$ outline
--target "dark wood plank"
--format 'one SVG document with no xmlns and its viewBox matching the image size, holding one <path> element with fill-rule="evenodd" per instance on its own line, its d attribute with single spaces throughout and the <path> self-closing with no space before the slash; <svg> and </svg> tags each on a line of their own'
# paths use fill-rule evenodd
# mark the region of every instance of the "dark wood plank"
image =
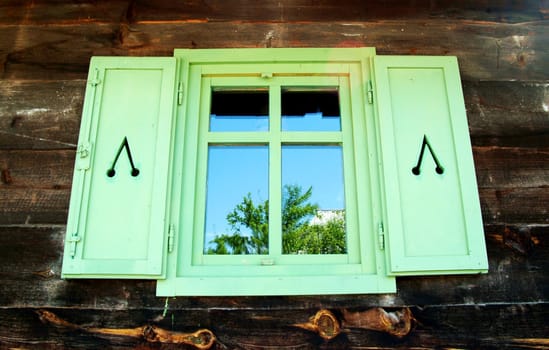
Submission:
<svg viewBox="0 0 549 350">
<path fill-rule="evenodd" d="M 57 24 L 78 23 L 101 22 L 117 22 L 125 18 L 129 6 L 132 1 L 126 0 L 112 0 L 103 2 L 80 0 L 76 1 L 40 0 L 33 1 L 23 0 L 5 0 L 0 3 L 0 24 L 22 25 L 35 24 Z"/>
<path fill-rule="evenodd" d="M 5 190 L 4 186 L 0 192 L 0 200 L 1 204 L 0 213 L 0 223 L 3 224 L 62 224 L 66 223 L 68 212 L 68 205 L 70 197 L 70 191 L 66 189 L 13 189 Z"/>
<path fill-rule="evenodd" d="M 41 81 L 26 81 L 0 80 L 0 149 L 58 149 L 65 148 L 76 149 L 85 87 L 85 80 Z"/>
<path fill-rule="evenodd" d="M 247 297 L 234 298 L 224 297 L 158 298 L 155 293 L 155 281 L 133 280 L 99 280 L 85 279 L 61 280 L 61 270 L 65 226 L 0 226 L 0 265 L 4 267 L 0 273 L 0 305 L 14 307 L 48 307 L 65 308 L 122 309 L 149 308 L 159 310 L 209 310 L 218 308 L 236 311 L 243 309 L 272 310 L 284 310 L 324 308 L 393 307 L 458 304 L 513 303 L 549 302 L 549 276 L 546 272 L 549 268 L 549 226 L 511 226 L 496 225 L 485 227 L 490 267 L 489 274 L 456 276 L 402 277 L 397 278 L 398 292 L 394 294 L 370 295 Z"/>
<path fill-rule="evenodd" d="M 547 336 L 549 328 L 545 321 L 549 314 L 549 305 L 545 303 L 522 303 L 510 304 L 503 303 L 488 305 L 451 305 L 432 307 L 412 308 L 412 313 L 417 321 L 410 334 L 401 339 L 382 333 L 359 328 L 349 328 L 333 340 L 325 341 L 315 334 L 298 328 L 294 324 L 306 321 L 317 310 L 282 310 L 278 311 L 244 310 L 197 310 L 191 313 L 185 310 L 174 310 L 167 313 L 166 317 L 161 317 L 160 310 L 142 309 L 126 310 L 72 309 L 46 309 L 64 322 L 86 326 L 82 329 L 73 329 L 63 324 L 59 325 L 40 320 L 41 309 L 23 308 L 4 308 L 0 310 L 0 321 L 5 326 L 0 329 L 0 338 L 4 344 L 14 347 L 36 346 L 42 348 L 94 348 L 101 347 L 121 349 L 139 348 L 144 349 L 159 348 L 161 344 L 147 343 L 143 338 L 103 335 L 92 332 L 94 328 L 134 328 L 149 324 L 181 332 L 193 331 L 200 327 L 211 329 L 217 339 L 214 349 L 228 349 L 286 348 L 299 349 L 328 348 L 332 349 L 375 348 L 416 348 L 421 349 L 442 347 L 447 348 L 519 348 L 537 344 L 542 349 L 548 342 Z M 161 348 L 172 349 L 174 345 L 165 344 Z M 192 349 L 184 346 L 176 348 Z"/>
<path fill-rule="evenodd" d="M 549 102 L 547 98 L 549 94 L 549 84 L 545 82 L 534 83 L 530 82 L 507 82 L 485 81 L 479 82 L 463 81 L 463 89 L 470 130 L 474 144 L 481 145 L 499 144 L 497 140 L 506 140 L 505 145 L 524 147 L 544 147 L 549 144 Z"/>
<path fill-rule="evenodd" d="M 0 80 L 0 149 L 43 149 L 76 148 L 85 89 L 86 85 L 84 80 L 54 80 L 50 81 Z M 549 93 L 549 84 L 544 83 L 506 82 L 485 81 L 481 82 L 464 81 L 463 88 L 472 140 L 474 145 L 485 146 L 546 147 L 549 142 L 549 114 L 546 97 Z"/>
<path fill-rule="evenodd" d="M 542 191 L 549 186 L 549 147 L 541 148 L 496 147 L 485 147 L 475 146 L 473 149 L 478 186 L 483 190 L 492 189 L 499 190 L 523 188 L 538 188 Z"/>
<path fill-rule="evenodd" d="M 87 1 L 81 0 L 77 2 L 44 0 L 38 1 L 4 1 L 0 7 L 0 23 L 15 24 L 37 24 L 116 21 L 122 19 L 132 22 L 147 21 L 178 21 L 191 20 L 214 21 L 268 21 L 272 22 L 311 21 L 359 21 L 385 19 L 420 18 L 462 18 L 489 21 L 516 23 L 546 18 L 547 13 L 543 3 L 535 0 L 507 1 L 493 0 L 456 2 L 448 0 L 412 1 L 408 0 L 378 0 L 365 2 L 360 0 L 323 0 L 319 1 L 297 0 L 266 0 L 259 2 L 251 0 L 225 1 L 221 0 L 197 1 L 137 1 L 121 0 L 105 2 Z"/>
<path fill-rule="evenodd" d="M 0 151 L 0 170 L 2 173 L 0 188 L 6 191 L 18 189 L 34 189 L 59 190 L 70 191 L 74 166 L 75 150 L 8 150 L 6 151 Z"/>
<path fill-rule="evenodd" d="M 361 22 L 284 22 L 280 23 L 222 22 L 141 22 L 133 24 L 109 24 L 52 25 L 46 26 L 30 25 L 17 27 L 14 34 L 14 26 L 0 26 L 0 36 L 8 39 L 0 43 L 0 77 L 11 79 L 65 79 L 84 78 L 90 55 L 171 56 L 174 48 L 284 47 L 346 47 L 375 46 L 380 54 L 429 55 L 458 55 L 463 78 L 467 80 L 512 80 L 543 81 L 549 78 L 549 50 L 548 21 L 529 22 L 521 24 L 499 24 L 461 20 L 431 19 L 404 21 L 388 20 Z"/>
<path fill-rule="evenodd" d="M 547 224 L 547 209 L 549 205 L 549 175 L 549 150 L 546 148 L 474 147 L 474 155 L 484 221 L 487 224 L 537 223 Z M 68 210 L 75 154 L 75 149 L 57 150 L 0 150 L 0 224 L 65 224 Z"/>
<path fill-rule="evenodd" d="M 484 222 L 488 224 L 505 223 L 532 223 L 547 224 L 549 220 L 547 213 L 549 206 L 549 195 L 548 186 L 542 187 L 497 189 L 490 188 L 488 189 L 479 189 L 482 212 Z"/>
</svg>

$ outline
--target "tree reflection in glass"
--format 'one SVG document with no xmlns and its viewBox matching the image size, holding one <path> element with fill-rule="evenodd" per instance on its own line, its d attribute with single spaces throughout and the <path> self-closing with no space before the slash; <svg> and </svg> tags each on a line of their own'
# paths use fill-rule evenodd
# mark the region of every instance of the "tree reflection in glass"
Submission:
<svg viewBox="0 0 549 350">
<path fill-rule="evenodd" d="M 268 254 L 268 146 L 210 146 L 208 154 L 208 164 L 204 250 L 208 254 Z"/>
<path fill-rule="evenodd" d="M 282 222 L 282 245 L 284 254 L 346 254 L 345 215 L 342 151 L 341 146 L 327 145 L 284 145 L 282 149 L 282 181 L 283 185 Z"/>
</svg>

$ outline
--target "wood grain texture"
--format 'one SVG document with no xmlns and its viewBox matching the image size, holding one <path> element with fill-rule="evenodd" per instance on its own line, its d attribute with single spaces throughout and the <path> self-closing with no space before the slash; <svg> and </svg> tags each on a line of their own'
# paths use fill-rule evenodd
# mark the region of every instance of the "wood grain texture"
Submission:
<svg viewBox="0 0 549 350">
<path fill-rule="evenodd" d="M 3 1 L 0 7 L 0 23 L 40 24 L 82 22 L 106 22 L 124 19 L 129 22 L 146 21 L 176 21 L 189 20 L 212 21 L 267 21 L 271 22 L 340 20 L 347 21 L 364 21 L 385 18 L 464 18 L 498 22 L 506 22 L 515 23 L 547 18 L 547 6 L 543 1 L 527 0 L 518 1 L 504 0 L 462 1 L 459 5 L 449 0 L 414 1 L 410 0 L 375 0 L 366 2 L 359 0 L 266 0 L 259 2 L 251 0 L 237 0 L 227 1 L 219 0 L 197 1 L 190 0 L 173 2 L 169 0 L 143 1 L 117 0 L 106 2 L 83 0 L 72 2 L 62 2 L 51 0 L 28 1 Z"/>
<path fill-rule="evenodd" d="M 549 150 L 534 148 L 492 147 L 475 147 L 474 152 L 483 219 L 486 224 L 511 224 L 515 223 L 548 224 L 549 192 Z M 36 151 L 30 150 L 0 150 L 0 214 L 0 224 L 65 224 L 67 217 L 75 155 L 74 149 Z"/>
<path fill-rule="evenodd" d="M 75 149 L 77 142 L 86 83 L 83 79 L 71 80 L 0 80 L 0 149 Z M 464 81 L 463 87 L 470 132 L 473 144 L 483 146 L 504 146 L 545 148 L 549 143 L 549 95 L 549 83 L 539 82 L 500 82 L 488 81 L 474 82 Z"/>
<path fill-rule="evenodd" d="M 161 315 L 165 309 L 185 310 L 195 312 L 219 309 L 234 311 L 252 309 L 264 312 L 271 310 L 338 309 L 342 308 L 353 309 L 379 306 L 389 308 L 395 307 L 456 304 L 511 303 L 515 302 L 530 303 L 547 300 L 549 293 L 549 277 L 546 272 L 549 268 L 549 263 L 546 258 L 549 254 L 549 226 L 522 226 L 486 225 L 485 230 L 489 260 L 489 273 L 480 275 L 412 277 L 401 277 L 397 278 L 398 290 L 397 294 L 387 294 L 324 296 L 230 297 L 198 297 L 156 298 L 155 293 L 155 281 L 133 280 L 64 280 L 60 278 L 65 226 L 28 226 L 0 226 L 0 264 L 3 268 L 0 277 L 4 281 L 0 285 L 0 305 L 7 307 L 90 309 L 119 310 L 150 309 Z M 133 328 L 126 323 L 122 328 Z M 293 322 L 305 322 L 308 318 Z"/>
<path fill-rule="evenodd" d="M 458 2 L 447 0 L 232 0 L 155 0 L 72 1 L 54 0 L 7 0 L 0 2 L 0 228 L 0 348 L 51 349 L 67 348 L 152 349 L 193 349 L 187 345 L 151 343 L 139 337 L 128 337 L 118 331 L 150 326 L 177 333 L 191 333 L 201 328 L 210 328 L 217 338 L 216 349 L 246 349 L 483 348 L 490 349 L 549 348 L 549 218 L 549 3 L 545 0 L 470 0 Z M 89 60 L 92 55 L 127 56 L 171 56 L 174 48 L 290 47 L 352 47 L 375 46 L 379 54 L 430 55 L 456 55 L 459 60 L 483 214 L 490 269 L 488 274 L 460 276 L 398 277 L 396 294 L 235 297 L 196 297 L 156 298 L 154 281 L 132 280 L 62 280 L 60 274 L 73 167 Z M 410 333 L 401 338 L 343 323 L 338 336 L 325 337 L 294 325 L 306 323 L 320 310 L 325 310 L 341 321 L 345 315 L 367 315 L 382 306 L 388 313 L 409 309 L 414 320 Z M 47 311 L 67 323 L 46 322 Z M 88 329 L 116 330 L 95 334 Z"/>
<path fill-rule="evenodd" d="M 541 346 L 547 343 L 548 326 L 544 322 L 549 312 L 549 306 L 545 303 L 521 303 L 511 304 L 502 303 L 491 305 L 452 305 L 410 308 L 418 323 L 408 337 L 398 338 L 379 332 L 354 328 L 350 328 L 332 340 L 324 340 L 317 334 L 294 326 L 288 322 L 305 321 L 314 310 L 242 310 L 236 311 L 215 309 L 208 312 L 201 310 L 191 313 L 184 310 L 171 310 L 161 320 L 158 310 L 47 309 L 62 319 L 73 324 L 83 324 L 89 327 L 135 327 L 142 323 L 156 324 L 160 327 L 173 329 L 177 332 L 186 332 L 199 324 L 212 330 L 217 339 L 214 349 L 228 349 L 285 348 L 300 349 L 327 348 L 334 349 L 387 348 L 409 348 L 428 349 L 443 344 L 447 348 L 519 348 L 522 343 Z M 142 349 L 159 348 L 139 338 L 114 335 L 90 333 L 75 329 L 43 323 L 38 316 L 42 309 L 22 308 L 5 308 L 0 310 L 0 322 L 7 326 L 0 328 L 0 338 L 3 344 L 9 346 L 31 346 L 43 348 L 90 348 L 103 347 L 121 349 L 137 348 Z M 532 329 L 531 324 L 541 325 Z M 193 349 L 188 346 L 176 348 Z"/>
<path fill-rule="evenodd" d="M 376 47 L 379 54 L 430 55 L 455 55 L 459 57 L 462 76 L 467 80 L 505 80 L 543 81 L 549 78 L 549 41 L 547 21 L 537 21 L 518 24 L 488 23 L 480 21 L 428 19 L 403 21 L 393 20 L 380 20 L 373 22 L 273 22 L 200 22 L 192 21 L 178 22 L 96 23 L 38 26 L 40 25 L 0 26 L 0 37 L 9 39 L 0 42 L 0 77 L 7 79 L 65 79 L 84 78 L 90 57 L 96 55 L 171 56 L 174 48 L 286 47 L 350 47 L 371 46 Z"/>
</svg>

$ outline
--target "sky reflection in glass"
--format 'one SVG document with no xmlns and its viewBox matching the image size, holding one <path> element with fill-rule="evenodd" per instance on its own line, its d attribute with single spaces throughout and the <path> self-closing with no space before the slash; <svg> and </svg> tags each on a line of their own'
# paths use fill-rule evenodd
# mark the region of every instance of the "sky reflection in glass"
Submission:
<svg viewBox="0 0 549 350">
<path fill-rule="evenodd" d="M 208 159 L 205 235 L 204 240 L 204 250 L 207 251 L 209 244 L 217 235 L 232 234 L 226 217 L 242 200 L 249 192 L 254 203 L 261 203 L 268 199 L 268 189 L 269 155 L 267 146 L 209 146 Z M 242 234 L 246 235 L 250 233 L 243 229 Z"/>
</svg>

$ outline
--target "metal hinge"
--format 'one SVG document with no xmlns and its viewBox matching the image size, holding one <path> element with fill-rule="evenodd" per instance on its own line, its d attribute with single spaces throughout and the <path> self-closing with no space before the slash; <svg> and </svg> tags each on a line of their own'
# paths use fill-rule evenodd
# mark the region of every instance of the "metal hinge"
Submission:
<svg viewBox="0 0 549 350">
<path fill-rule="evenodd" d="M 369 104 L 373 104 L 373 88 L 372 81 L 370 80 L 368 80 L 367 95 L 368 102 Z"/>
<path fill-rule="evenodd" d="M 378 242 L 380 250 L 384 250 L 385 246 L 385 242 L 384 227 L 383 222 L 380 222 L 378 226 Z"/>
<path fill-rule="evenodd" d="M 169 226 L 168 231 L 168 253 L 170 253 L 172 252 L 174 247 L 175 229 L 173 224 Z"/>
<path fill-rule="evenodd" d="M 178 105 L 181 105 L 183 101 L 183 97 L 184 87 L 182 82 L 180 82 L 178 83 L 177 96 L 177 101 Z"/>
<path fill-rule="evenodd" d="M 99 69 L 95 68 L 95 71 L 94 78 L 89 81 L 89 84 L 94 87 L 100 84 L 101 83 L 101 79 L 99 77 Z"/>
<path fill-rule="evenodd" d="M 79 233 L 73 233 L 69 238 L 67 242 L 71 244 L 70 249 L 70 255 L 72 259 L 75 256 L 76 252 L 76 247 L 77 243 L 81 241 L 81 237 L 77 234 Z"/>
</svg>

